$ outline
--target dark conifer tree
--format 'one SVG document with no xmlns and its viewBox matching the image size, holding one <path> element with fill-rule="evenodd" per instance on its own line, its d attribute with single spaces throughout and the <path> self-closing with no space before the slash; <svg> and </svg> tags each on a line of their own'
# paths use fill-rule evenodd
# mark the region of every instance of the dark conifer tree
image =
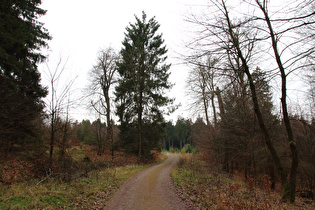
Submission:
<svg viewBox="0 0 315 210">
<path fill-rule="evenodd" d="M 161 34 L 156 34 L 160 26 L 154 17 L 147 21 L 146 13 L 142 12 L 142 19 L 136 18 L 136 22 L 129 25 L 126 29 L 125 38 L 123 42 L 123 47 L 121 51 L 122 60 L 118 64 L 118 72 L 120 76 L 116 90 L 117 114 L 120 120 L 120 139 L 124 146 L 129 150 L 138 153 L 139 158 L 144 154 L 148 154 L 148 152 L 158 144 L 159 137 L 162 133 L 162 128 L 164 124 L 163 111 L 163 107 L 172 102 L 165 94 L 165 90 L 172 88 L 168 80 L 169 76 L 169 71 L 170 65 L 165 63 L 167 50 Z M 144 131 L 144 127 L 151 130 L 152 132 Z"/>
<path fill-rule="evenodd" d="M 45 88 L 40 85 L 40 74 L 37 69 L 37 64 L 44 59 L 44 56 L 39 52 L 40 48 L 47 45 L 46 41 L 51 38 L 47 31 L 37 19 L 47 12 L 40 8 L 41 0 L 3 0 L 0 4 L 0 110 L 0 138 L 1 150 L 8 152 L 13 144 L 26 142 L 27 137 L 34 136 L 34 132 L 33 121 L 43 109 L 41 98 L 46 96 L 47 92 Z"/>
</svg>

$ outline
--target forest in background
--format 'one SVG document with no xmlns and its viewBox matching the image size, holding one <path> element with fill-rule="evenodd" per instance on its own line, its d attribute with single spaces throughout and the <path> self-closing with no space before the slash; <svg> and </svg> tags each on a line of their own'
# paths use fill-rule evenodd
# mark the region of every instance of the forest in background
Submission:
<svg viewBox="0 0 315 210">
<path fill-rule="evenodd" d="M 70 80 L 60 91 L 57 84 L 65 71 L 61 61 L 47 71 L 50 82 L 48 88 L 40 85 L 39 63 L 46 59 L 40 52 L 51 37 L 41 22 L 35 21 L 47 12 L 39 8 L 41 1 L 6 1 L 1 4 L 1 30 L 0 91 L 0 145 L 0 181 L 5 184 L 36 177 L 59 176 L 65 181 L 70 181 L 78 175 L 82 176 L 97 166 L 92 164 L 83 170 L 82 166 L 95 161 L 101 166 L 107 166 L 113 163 L 117 164 L 131 158 L 135 162 L 147 162 L 161 150 L 193 152 L 201 152 L 206 163 L 219 165 L 223 172 L 241 177 L 246 181 L 254 180 L 264 182 L 268 180 L 271 189 L 282 192 L 282 199 L 293 203 L 297 192 L 302 192 L 312 199 L 315 186 L 315 121 L 314 108 L 315 104 L 314 85 L 314 1 L 299 1 L 285 6 L 277 13 L 273 14 L 269 1 L 242 1 L 242 6 L 247 5 L 249 12 L 245 14 L 236 12 L 237 5 L 229 4 L 229 1 L 214 1 L 209 1 L 206 13 L 201 15 L 191 14 L 186 21 L 196 26 L 196 33 L 192 41 L 187 44 L 187 54 L 181 56 L 191 69 L 187 82 L 188 92 L 192 100 L 191 109 L 197 113 L 197 120 L 185 119 L 180 117 L 174 122 L 167 122 L 163 117 L 176 109 L 172 99 L 165 94 L 172 86 L 169 81 L 170 69 L 171 65 L 167 63 L 167 49 L 159 30 L 160 24 L 153 18 L 148 19 L 143 11 L 140 17 L 135 16 L 135 23 L 128 25 L 120 52 L 110 48 L 104 49 L 99 52 L 96 65 L 91 68 L 90 84 L 85 94 L 89 99 L 90 108 L 99 115 L 99 119 L 92 122 L 85 120 L 81 122 L 73 121 L 69 115 L 69 111 L 76 102 L 71 100 L 71 87 L 75 80 Z M 306 87 L 305 100 L 295 108 L 289 101 L 290 80 L 301 79 Z M 114 121 L 114 113 L 118 120 Z"/>
</svg>

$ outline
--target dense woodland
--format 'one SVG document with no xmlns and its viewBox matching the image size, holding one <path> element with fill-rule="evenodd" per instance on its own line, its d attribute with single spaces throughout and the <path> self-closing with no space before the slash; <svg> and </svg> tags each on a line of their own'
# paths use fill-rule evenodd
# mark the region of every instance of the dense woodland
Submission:
<svg viewBox="0 0 315 210">
<path fill-rule="evenodd" d="M 173 86 L 169 80 L 171 64 L 167 60 L 167 47 L 159 30 L 160 25 L 155 18 L 147 18 L 145 11 L 126 27 L 125 37 L 120 50 L 109 48 L 100 51 L 95 65 L 91 67 L 88 87 L 84 97 L 89 98 L 89 106 L 99 117 L 96 121 L 84 120 L 79 122 L 72 119 L 69 111 L 75 102 L 70 100 L 72 80 L 61 90 L 57 90 L 56 84 L 65 70 L 60 63 L 49 70 L 50 83 L 48 87 L 41 86 L 38 65 L 46 59 L 40 50 L 47 46 L 47 41 L 51 39 L 49 33 L 37 19 L 47 12 L 40 8 L 41 0 L 5 1 L 0 3 L 0 138 L 0 181 L 7 184 L 15 181 L 37 177 L 50 176 L 75 170 L 75 164 L 91 161 L 87 155 L 78 160 L 74 160 L 70 152 L 73 147 L 93 146 L 90 152 L 99 155 L 110 155 L 110 161 L 114 161 L 117 153 L 123 153 L 134 155 L 139 163 L 151 159 L 154 151 L 163 151 L 200 153 L 209 164 L 218 164 L 225 173 L 239 176 L 245 180 L 269 181 L 270 189 L 282 192 L 282 199 L 294 203 L 296 191 L 315 192 L 315 84 L 314 49 L 315 4 L 312 0 L 292 2 L 282 6 L 274 13 L 272 2 L 265 0 L 251 0 L 241 1 L 239 6 L 229 1 L 210 0 L 203 10 L 203 14 L 189 14 L 186 21 L 194 27 L 194 38 L 187 43 L 186 54 L 181 53 L 181 57 L 190 70 L 187 80 L 187 91 L 191 100 L 191 112 L 198 116 L 191 119 L 180 117 L 174 121 L 166 121 L 165 116 L 177 109 L 173 99 L 168 97 L 167 93 Z M 299 103 L 291 103 L 292 91 L 295 87 L 294 81 L 303 81 L 303 95 L 297 96 L 304 99 Z M 247 8 L 245 14 L 236 9 L 240 6 Z"/>
</svg>

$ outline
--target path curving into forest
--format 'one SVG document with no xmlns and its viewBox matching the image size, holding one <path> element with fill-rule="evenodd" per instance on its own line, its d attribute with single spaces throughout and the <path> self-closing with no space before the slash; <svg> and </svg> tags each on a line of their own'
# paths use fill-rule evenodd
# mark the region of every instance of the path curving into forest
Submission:
<svg viewBox="0 0 315 210">
<path fill-rule="evenodd" d="M 153 166 L 142 171 L 133 176 L 125 182 L 111 199 L 107 205 L 106 209 L 112 210 L 127 209 L 129 210 L 134 209 L 140 210 L 141 209 L 160 210 L 165 209 L 169 210 L 174 209 L 188 209 L 185 205 L 177 196 L 170 175 L 171 171 L 175 165 L 179 162 L 180 157 L 175 155 L 167 155 L 168 158 L 160 164 Z"/>
</svg>

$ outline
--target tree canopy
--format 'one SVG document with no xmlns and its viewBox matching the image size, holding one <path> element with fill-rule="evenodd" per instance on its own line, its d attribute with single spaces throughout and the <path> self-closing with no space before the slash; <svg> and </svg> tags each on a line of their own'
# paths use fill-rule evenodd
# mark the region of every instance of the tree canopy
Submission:
<svg viewBox="0 0 315 210">
<path fill-rule="evenodd" d="M 0 3 L 0 71 L 0 109 L 2 110 L 0 116 L 0 140 L 5 146 L 1 148 L 7 150 L 12 146 L 14 142 L 22 141 L 26 135 L 34 136 L 34 130 L 32 126 L 32 122 L 43 109 L 41 98 L 47 95 L 47 90 L 40 85 L 40 74 L 37 69 L 37 64 L 45 58 L 39 50 L 43 47 L 47 45 L 46 41 L 50 39 L 48 32 L 37 19 L 47 12 L 40 8 L 41 0 L 25 0 L 19 1 L 5 0 Z"/>
<path fill-rule="evenodd" d="M 163 107 L 172 102 L 165 94 L 165 90 L 169 89 L 171 85 L 168 80 L 169 76 L 169 71 L 170 65 L 166 63 L 167 55 L 166 57 L 167 50 L 161 34 L 156 34 L 160 26 L 154 17 L 148 20 L 146 15 L 143 11 L 141 19 L 136 16 L 136 22 L 129 25 L 126 29 L 125 38 L 123 42 L 123 47 L 121 51 L 122 60 L 118 64 L 118 72 L 120 77 L 116 89 L 117 115 L 119 116 L 121 134 L 120 138 L 124 145 L 130 145 L 129 149 L 135 152 L 137 151 L 140 159 L 142 153 L 148 153 L 152 147 L 157 146 L 160 131 L 159 127 L 163 126 Z M 154 132 L 143 132 L 144 126 L 149 128 L 154 125 Z"/>
</svg>

